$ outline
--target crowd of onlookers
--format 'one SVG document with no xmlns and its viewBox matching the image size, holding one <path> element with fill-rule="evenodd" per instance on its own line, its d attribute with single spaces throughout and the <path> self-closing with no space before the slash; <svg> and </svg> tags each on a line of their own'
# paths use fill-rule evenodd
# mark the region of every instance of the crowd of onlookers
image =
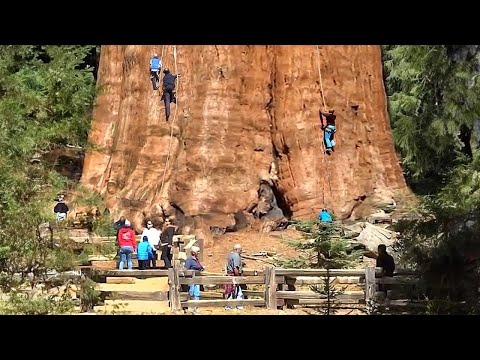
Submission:
<svg viewBox="0 0 480 360">
<path fill-rule="evenodd" d="M 157 269 L 158 252 L 162 253 L 160 258 L 163 262 L 165 270 L 172 267 L 172 254 L 173 238 L 178 229 L 170 219 L 166 219 L 161 230 L 157 229 L 151 220 L 147 220 L 140 237 L 141 241 L 137 244 L 135 232 L 129 220 L 123 216 L 113 224 L 115 230 L 120 259 L 118 269 L 123 270 L 126 266 L 128 270 L 133 270 L 133 253 L 137 254 L 138 270 Z M 236 244 L 228 256 L 225 271 L 228 276 L 241 276 L 243 272 L 242 249 L 241 244 Z M 378 246 L 376 266 L 381 267 L 383 276 L 393 276 L 395 265 L 393 257 L 386 252 L 386 246 L 382 244 Z M 192 246 L 184 265 L 186 270 L 202 271 L 206 269 L 199 261 L 200 247 Z M 244 285 L 226 284 L 224 290 L 225 299 L 243 299 L 243 291 Z M 61 196 L 55 199 L 57 203 L 54 209 L 57 221 L 65 221 L 69 209 L 65 202 L 64 197 Z M 192 299 L 200 300 L 200 285 L 192 284 L 189 288 L 189 294 Z M 322 209 L 318 217 L 319 222 L 333 222 L 332 217 L 326 209 Z M 387 287 L 379 289 L 386 292 Z M 232 309 L 226 305 L 225 309 Z M 237 306 L 240 310 L 243 306 Z"/>
<path fill-rule="evenodd" d="M 164 263 L 164 268 L 168 268 L 172 267 L 172 254 L 173 238 L 178 228 L 173 224 L 171 220 L 166 219 L 162 230 L 158 230 L 153 224 L 152 220 L 147 220 L 146 225 L 141 234 L 141 241 L 137 244 L 135 233 L 130 222 L 123 216 L 113 225 L 117 232 L 117 238 L 120 258 L 119 269 L 123 270 L 126 262 L 127 269 L 133 269 L 132 254 L 137 253 L 138 267 L 140 270 L 149 269 L 156 269 L 157 251 L 161 251 L 161 259 Z M 241 276 L 243 271 L 243 264 L 241 256 L 242 248 L 240 244 L 236 244 L 228 257 L 225 268 L 227 276 Z M 184 266 L 186 270 L 191 270 L 202 271 L 206 269 L 199 261 L 200 248 L 196 246 L 192 246 L 189 251 L 189 255 L 186 260 Z M 243 299 L 242 285 L 226 284 L 224 293 L 226 299 Z M 189 295 L 194 300 L 200 300 L 200 284 L 192 284 L 189 288 Z M 242 305 L 236 308 L 242 309 Z M 226 309 L 232 309 L 227 306 Z"/>
<path fill-rule="evenodd" d="M 120 260 L 118 269 L 123 270 L 126 264 L 128 269 L 132 270 L 133 266 L 132 257 L 135 252 L 137 255 L 137 259 L 140 270 L 157 268 L 158 252 L 161 251 L 161 259 L 167 269 L 172 267 L 172 254 L 173 238 L 178 228 L 174 225 L 170 219 L 166 219 L 162 230 L 158 230 L 153 224 L 152 220 L 147 220 L 146 225 L 142 232 L 140 242 L 137 244 L 135 231 L 133 229 L 129 220 L 123 216 L 113 224 L 116 231 L 116 237 L 119 249 Z"/>
<path fill-rule="evenodd" d="M 228 256 L 225 268 L 227 276 L 242 276 L 244 264 L 241 257 L 242 249 L 241 244 L 236 244 Z M 198 257 L 200 250 L 198 247 L 194 246 L 190 250 L 190 254 L 185 263 L 185 270 L 191 270 L 202 271 L 206 269 L 200 262 Z M 230 284 L 226 284 L 224 288 L 224 295 L 225 299 L 232 299 L 243 300 L 243 293 L 242 289 L 246 285 Z M 200 285 L 196 284 L 191 284 L 189 288 L 189 295 L 194 300 L 200 300 Z M 230 310 L 231 306 L 225 306 L 225 310 Z M 243 309 L 243 306 L 237 306 L 238 309 Z M 193 311 L 197 311 L 197 307 L 194 307 Z"/>
</svg>

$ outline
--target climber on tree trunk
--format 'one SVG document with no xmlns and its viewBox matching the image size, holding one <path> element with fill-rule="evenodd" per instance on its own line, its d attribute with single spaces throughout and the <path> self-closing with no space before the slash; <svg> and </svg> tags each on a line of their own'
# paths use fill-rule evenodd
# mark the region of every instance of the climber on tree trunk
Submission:
<svg viewBox="0 0 480 360">
<path fill-rule="evenodd" d="M 324 141 L 327 155 L 330 155 L 334 150 L 335 143 L 334 139 L 334 135 L 336 131 L 335 123 L 336 117 L 332 108 L 327 114 L 319 110 L 322 127 L 321 127 L 324 132 Z"/>
<path fill-rule="evenodd" d="M 175 75 L 171 74 L 167 67 L 164 71 L 163 84 L 163 94 L 162 98 L 163 98 L 165 104 L 166 120 L 169 121 L 170 111 L 170 102 L 176 103 L 175 92 L 175 80 L 180 74 Z"/>
<path fill-rule="evenodd" d="M 153 57 L 150 61 L 150 77 L 152 81 L 154 89 L 155 90 L 157 90 L 159 81 L 159 71 L 160 73 L 162 67 L 162 63 L 161 59 L 158 58 L 158 54 L 154 53 Z"/>
</svg>

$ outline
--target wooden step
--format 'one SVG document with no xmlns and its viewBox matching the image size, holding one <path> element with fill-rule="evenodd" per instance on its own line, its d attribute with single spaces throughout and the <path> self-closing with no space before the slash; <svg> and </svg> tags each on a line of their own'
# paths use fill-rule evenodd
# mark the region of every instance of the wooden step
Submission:
<svg viewBox="0 0 480 360">
<path fill-rule="evenodd" d="M 137 269 L 129 270 L 128 269 L 120 270 L 114 268 L 102 269 L 94 268 L 99 276 L 114 277 L 133 277 L 143 279 L 141 278 L 145 278 L 168 277 L 168 270 L 164 269 L 140 270 Z"/>
<path fill-rule="evenodd" d="M 106 261 L 102 260 L 103 261 L 92 260 L 90 263 L 94 268 L 99 269 L 106 269 L 104 270 L 117 269 L 118 267 L 119 261 L 115 260 L 110 260 Z M 135 259 L 132 260 L 133 268 L 135 269 L 139 268 L 138 267 L 138 261 Z M 124 264 L 125 268 L 127 267 L 127 264 Z"/>
<path fill-rule="evenodd" d="M 89 237 L 89 234 L 88 229 L 83 229 L 79 228 L 81 229 L 69 229 L 68 232 L 69 237 Z"/>
<path fill-rule="evenodd" d="M 107 277 L 106 279 L 106 283 L 109 284 L 135 284 L 136 280 L 134 277 Z"/>
<path fill-rule="evenodd" d="M 106 300 L 104 306 L 97 306 L 93 309 L 96 313 L 111 314 L 120 314 L 124 313 L 137 314 L 164 314 L 170 312 L 169 304 L 168 301 L 156 301 L 134 300 Z"/>
<path fill-rule="evenodd" d="M 97 260 L 93 260 L 89 262 L 91 266 L 97 269 L 106 270 L 111 270 L 118 269 L 119 260 L 103 260 L 99 261 Z M 134 258 L 133 260 L 132 258 L 133 269 L 138 269 L 138 260 Z M 156 264 L 158 269 L 158 267 L 160 267 L 164 266 L 164 262 L 161 260 L 157 260 Z M 127 265 L 125 262 L 125 267 L 126 269 Z M 148 270 L 144 270 L 146 271 L 150 270 L 149 268 Z"/>
<path fill-rule="evenodd" d="M 136 279 L 134 284 L 123 284 L 101 283 L 97 284 L 96 289 L 100 291 L 106 291 L 110 292 L 121 291 L 134 291 L 138 292 L 145 291 L 143 292 L 162 291 L 169 291 L 168 281 L 168 277 L 156 277 L 158 278 Z"/>
<path fill-rule="evenodd" d="M 95 268 L 96 269 L 106 269 L 104 270 L 111 269 L 116 269 L 117 267 L 117 261 L 115 260 L 110 260 L 108 261 L 92 261 L 90 262 L 91 266 Z"/>
<path fill-rule="evenodd" d="M 99 262 L 106 261 L 110 261 L 115 257 L 109 257 L 102 255 L 89 255 L 87 259 L 88 262 L 92 262 L 95 261 Z"/>
<path fill-rule="evenodd" d="M 108 291 L 102 291 L 102 298 L 109 300 L 135 300 L 156 301 L 168 301 L 168 291 Z"/>
</svg>

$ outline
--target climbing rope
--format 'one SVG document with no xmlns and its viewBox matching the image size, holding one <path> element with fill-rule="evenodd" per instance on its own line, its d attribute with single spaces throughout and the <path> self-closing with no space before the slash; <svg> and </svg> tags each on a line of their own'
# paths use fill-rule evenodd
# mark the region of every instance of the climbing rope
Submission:
<svg viewBox="0 0 480 360">
<path fill-rule="evenodd" d="M 162 48 L 160 60 L 162 65 L 162 68 L 164 68 L 163 60 L 165 52 L 165 45 L 162 45 Z"/>
<path fill-rule="evenodd" d="M 169 144 L 166 161 L 163 174 L 160 190 L 160 194 L 162 194 L 163 189 L 165 181 L 166 173 L 169 165 L 172 145 L 173 141 L 173 136 L 174 124 L 177 117 L 177 112 L 179 101 L 178 97 L 179 89 L 179 80 L 178 76 L 175 78 L 176 84 L 175 86 L 176 92 L 175 96 L 176 100 L 176 104 L 174 112 L 174 116 L 170 126 L 171 129 L 170 134 Z M 174 61 L 174 71 L 175 75 L 179 75 L 177 71 L 177 65 L 176 46 L 173 46 L 172 49 Z"/>
<path fill-rule="evenodd" d="M 161 61 L 162 69 L 165 69 L 166 67 L 164 63 L 163 64 L 163 60 L 165 53 L 165 45 L 162 45 L 162 48 L 160 60 Z M 159 89 L 163 86 L 161 86 L 161 72 L 159 75 L 159 78 L 158 91 L 160 97 L 162 93 Z"/>
<path fill-rule="evenodd" d="M 326 104 L 324 96 L 323 83 L 321 73 L 320 54 L 320 52 L 319 45 L 316 45 L 317 61 L 317 66 L 319 78 L 320 85 L 321 89 L 321 93 L 323 104 L 324 109 L 326 112 Z"/>
<path fill-rule="evenodd" d="M 324 95 L 323 82 L 322 78 L 321 69 L 320 52 L 319 45 L 316 45 L 316 51 L 317 65 L 320 87 L 323 106 L 325 112 L 327 110 L 326 103 Z M 327 208 L 325 200 L 325 195 L 326 191 L 325 186 L 325 178 L 326 178 L 329 186 L 330 194 L 331 196 L 331 187 L 329 169 L 329 159 L 324 160 L 325 167 L 324 165 L 326 175 L 323 179 L 324 181 L 322 182 L 323 186 L 323 192 L 322 196 L 323 200 L 323 208 Z M 326 154 L 326 149 L 324 141 L 324 133 L 321 139 L 323 153 Z"/>
</svg>

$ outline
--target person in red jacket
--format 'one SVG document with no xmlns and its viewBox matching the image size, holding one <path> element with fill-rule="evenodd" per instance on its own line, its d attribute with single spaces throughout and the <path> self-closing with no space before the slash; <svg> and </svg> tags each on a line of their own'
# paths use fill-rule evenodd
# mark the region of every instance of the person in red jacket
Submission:
<svg viewBox="0 0 480 360">
<path fill-rule="evenodd" d="M 132 258 L 132 254 L 136 251 L 136 246 L 137 246 L 136 242 L 135 233 L 131 226 L 130 222 L 127 219 L 125 222 L 125 226 L 119 230 L 118 237 L 118 241 L 120 248 L 120 258 L 119 269 L 123 270 L 126 260 L 127 264 L 129 270 L 132 270 L 133 266 Z"/>
</svg>

